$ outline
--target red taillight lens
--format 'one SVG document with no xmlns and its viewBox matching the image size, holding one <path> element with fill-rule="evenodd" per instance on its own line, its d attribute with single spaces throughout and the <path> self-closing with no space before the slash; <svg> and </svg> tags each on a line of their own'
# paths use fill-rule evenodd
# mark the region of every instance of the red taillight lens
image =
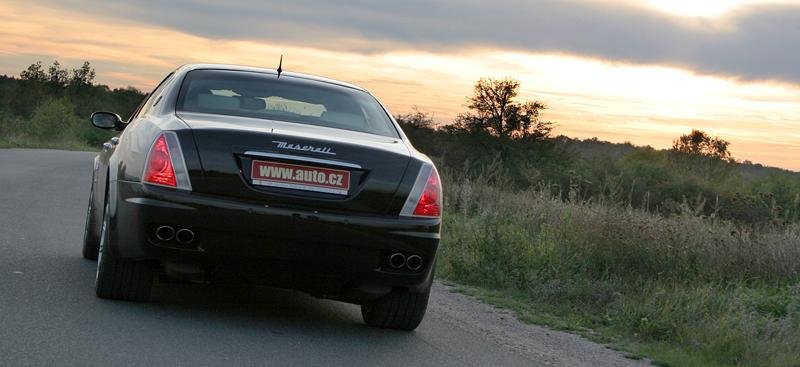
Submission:
<svg viewBox="0 0 800 367">
<path fill-rule="evenodd" d="M 177 181 L 166 140 L 163 134 L 157 138 L 148 155 L 148 159 L 146 165 L 144 177 L 145 182 L 154 184 L 177 187 Z"/>
<path fill-rule="evenodd" d="M 432 169 L 427 180 L 425 187 L 419 199 L 413 214 L 414 216 L 441 217 L 442 197 L 441 183 L 438 174 L 435 169 Z"/>
</svg>

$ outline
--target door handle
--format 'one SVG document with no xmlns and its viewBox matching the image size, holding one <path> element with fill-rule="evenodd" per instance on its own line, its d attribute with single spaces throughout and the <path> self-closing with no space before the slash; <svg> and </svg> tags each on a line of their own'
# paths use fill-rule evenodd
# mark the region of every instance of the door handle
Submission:
<svg viewBox="0 0 800 367">
<path fill-rule="evenodd" d="M 103 144 L 104 151 L 105 150 L 109 150 L 113 148 L 113 145 L 111 143 L 107 142 Z"/>
<path fill-rule="evenodd" d="M 111 144 L 113 145 L 117 145 L 119 142 L 119 137 L 112 137 L 110 140 Z"/>
</svg>

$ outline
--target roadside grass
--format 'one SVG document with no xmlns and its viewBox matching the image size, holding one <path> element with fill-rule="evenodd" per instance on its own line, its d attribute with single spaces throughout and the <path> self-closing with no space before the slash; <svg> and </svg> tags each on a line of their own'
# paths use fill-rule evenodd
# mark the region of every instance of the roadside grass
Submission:
<svg viewBox="0 0 800 367">
<path fill-rule="evenodd" d="M 693 213 L 688 207 L 683 213 L 666 217 L 598 199 L 590 201 L 563 200 L 544 186 L 511 192 L 504 183 L 502 171 L 497 167 L 478 172 L 444 172 L 446 216 L 438 270 L 440 276 L 466 286 L 458 289 L 483 300 L 516 311 L 521 320 L 576 332 L 638 356 L 646 356 L 660 366 L 800 366 L 800 225 L 743 226 Z"/>
<path fill-rule="evenodd" d="M 43 149 L 55 149 L 79 151 L 98 151 L 100 146 L 91 146 L 85 142 L 74 139 L 46 140 L 41 140 L 24 136 L 13 135 L 9 136 L 0 136 L 0 148 L 20 148 Z"/>
</svg>

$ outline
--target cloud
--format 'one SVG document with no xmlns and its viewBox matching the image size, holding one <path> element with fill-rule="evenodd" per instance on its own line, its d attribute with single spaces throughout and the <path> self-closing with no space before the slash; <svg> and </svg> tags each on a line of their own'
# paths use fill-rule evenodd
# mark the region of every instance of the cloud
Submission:
<svg viewBox="0 0 800 367">
<path fill-rule="evenodd" d="M 199 8 L 177 4 L 67 3 L 49 4 L 0 2 L 0 73 L 18 74 L 26 65 L 40 58 L 47 64 L 56 58 L 69 68 L 88 60 L 97 68 L 99 82 L 119 86 L 133 84 L 148 91 L 175 66 L 189 62 L 213 62 L 274 66 L 279 54 L 285 53 L 284 68 L 346 80 L 371 90 L 396 113 L 406 113 L 414 104 L 444 123 L 463 110 L 465 99 L 478 77 L 513 75 L 523 83 L 522 98 L 544 100 L 551 106 L 544 118 L 558 122 L 558 133 L 581 138 L 594 137 L 665 147 L 679 134 L 696 127 L 733 141 L 735 156 L 798 170 L 795 147 L 800 145 L 800 85 L 744 82 L 695 73 L 679 68 L 611 62 L 582 55 L 649 64 L 674 63 L 715 73 L 745 75 L 749 78 L 777 78 L 772 64 L 791 66 L 794 49 L 792 28 L 774 18 L 746 28 L 788 29 L 775 34 L 776 41 L 755 41 L 761 33 L 742 34 L 742 19 L 764 19 L 758 13 L 776 13 L 774 8 L 755 8 L 716 22 L 678 18 L 616 5 L 578 4 L 609 13 L 597 15 L 565 10 L 561 11 L 586 29 L 617 27 L 620 38 L 599 38 L 600 30 L 586 32 L 586 39 L 556 32 L 547 37 L 533 37 L 554 25 L 523 26 L 512 23 L 501 32 L 479 32 L 485 25 L 436 19 L 463 19 L 479 4 L 458 11 L 448 18 L 438 9 L 415 21 L 403 15 L 403 4 L 380 7 L 355 4 L 332 6 L 320 3 L 318 9 L 305 10 L 292 3 L 273 10 L 277 15 L 263 15 L 263 8 L 251 9 L 232 0 L 224 9 L 200 3 Z M 750 36 L 753 46 L 739 51 L 761 54 L 745 72 L 734 72 L 748 63 L 725 64 L 729 55 L 702 63 L 693 53 L 715 50 L 705 44 L 715 43 L 719 50 Z M 641 26 L 665 31 L 646 31 L 607 21 L 628 13 L 641 15 Z M 516 39 L 492 40 L 499 34 L 512 35 L 525 26 L 530 29 Z M 780 13 L 793 23 L 790 7 Z M 379 24 L 358 23 L 365 16 Z M 465 28 L 475 28 L 473 35 L 461 34 Z M 412 4 L 409 14 L 420 13 Z M 780 48 L 769 42 L 784 42 Z M 635 42 L 637 47 L 622 47 Z"/>
<path fill-rule="evenodd" d="M 312 0 L 272 1 L 263 3 L 239 0 L 162 1 L 155 5 L 150 1 L 138 0 L 85 2 L 68 0 L 51 5 L 98 15 L 98 31 L 102 31 L 101 19 L 113 22 L 121 20 L 148 23 L 214 39 L 245 39 L 334 50 L 370 53 L 401 49 L 456 52 L 476 48 L 572 54 L 625 62 L 679 66 L 698 72 L 730 76 L 750 80 L 771 79 L 800 84 L 800 5 L 755 5 L 743 8 L 721 19 L 674 17 L 652 10 L 619 2 L 564 0 L 494 0 L 387 1 L 355 0 L 342 1 Z"/>
</svg>

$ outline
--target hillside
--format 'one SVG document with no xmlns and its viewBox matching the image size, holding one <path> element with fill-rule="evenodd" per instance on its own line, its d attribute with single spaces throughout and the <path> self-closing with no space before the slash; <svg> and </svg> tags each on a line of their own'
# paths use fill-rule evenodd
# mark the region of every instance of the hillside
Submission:
<svg viewBox="0 0 800 367">
<path fill-rule="evenodd" d="M 616 160 L 636 151 L 646 150 L 652 148 L 645 146 L 637 146 L 629 142 L 623 143 L 616 143 L 600 140 L 598 138 L 584 139 L 575 139 L 561 135 L 554 139 L 560 144 L 563 144 L 567 150 L 575 153 L 583 159 L 591 159 L 595 157 L 605 157 Z M 785 175 L 800 180 L 800 172 L 797 172 L 776 167 L 765 166 L 761 164 L 748 161 L 739 161 L 736 165 L 740 173 L 743 180 L 750 182 L 766 178 L 772 175 Z"/>
<path fill-rule="evenodd" d="M 580 140 L 562 136 L 533 142 L 499 138 L 486 134 L 470 134 L 449 132 L 443 129 L 431 129 L 407 124 L 401 115 L 405 131 L 417 149 L 435 158 L 447 169 L 458 171 L 481 171 L 497 166 L 513 188 L 544 187 L 565 199 L 596 201 L 622 206 L 631 206 L 666 215 L 689 211 L 741 222 L 765 224 L 800 220 L 800 173 L 749 163 L 727 162 L 704 157 L 688 156 L 671 151 L 638 146 L 605 142 L 596 139 Z"/>
</svg>

